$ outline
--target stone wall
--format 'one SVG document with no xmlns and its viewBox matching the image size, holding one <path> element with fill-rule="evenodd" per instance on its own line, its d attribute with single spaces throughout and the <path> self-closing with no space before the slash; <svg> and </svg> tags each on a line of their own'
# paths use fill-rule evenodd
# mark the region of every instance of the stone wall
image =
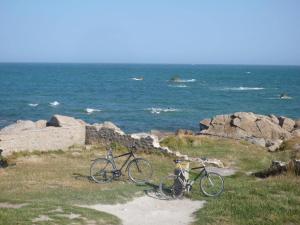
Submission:
<svg viewBox="0 0 300 225">
<path fill-rule="evenodd" d="M 135 134 L 131 135 L 117 132 L 114 129 L 105 127 L 98 128 L 98 127 L 93 125 L 90 125 L 86 126 L 86 136 L 85 143 L 89 145 L 96 145 L 94 144 L 105 145 L 103 146 L 109 145 L 113 143 L 117 143 L 124 146 L 129 148 L 133 146 L 137 149 L 142 150 L 150 150 L 155 148 L 155 137 L 154 137 L 150 135 L 141 137 L 139 134 Z"/>
</svg>

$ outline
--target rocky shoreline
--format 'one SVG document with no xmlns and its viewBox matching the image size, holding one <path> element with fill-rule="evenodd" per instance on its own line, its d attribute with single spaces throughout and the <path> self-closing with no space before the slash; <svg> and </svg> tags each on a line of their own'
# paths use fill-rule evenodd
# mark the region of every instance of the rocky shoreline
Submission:
<svg viewBox="0 0 300 225">
<path fill-rule="evenodd" d="M 224 115 L 218 115 L 212 118 L 200 121 L 200 134 L 220 137 L 241 140 L 245 140 L 259 146 L 266 147 L 270 151 L 274 151 L 279 150 L 283 143 L 283 142 L 288 140 L 294 137 L 300 137 L 300 120 L 295 120 L 285 117 L 281 116 L 269 115 L 268 116 L 264 115 L 255 114 L 251 112 L 236 112 L 236 113 Z"/>
<path fill-rule="evenodd" d="M 111 122 L 106 122 L 98 124 L 88 124 L 82 120 L 71 117 L 60 115 L 54 115 L 49 121 L 41 120 L 35 122 L 27 120 L 20 120 L 0 130 L 0 149 L 3 149 L 3 155 L 8 156 L 14 152 L 25 151 L 48 151 L 68 148 L 75 145 L 101 145 L 105 146 L 113 143 L 117 143 L 126 147 L 130 147 L 134 146 L 139 150 L 156 150 L 181 157 L 184 157 L 179 153 L 171 150 L 165 147 L 161 147 L 159 143 L 159 132 L 147 133 L 126 134 L 119 128 Z M 286 117 L 278 117 L 274 115 L 260 115 L 249 112 L 239 112 L 228 115 L 218 115 L 212 118 L 200 121 L 200 131 L 196 134 L 186 130 L 180 130 L 175 133 L 178 135 L 204 135 L 248 141 L 252 143 L 266 148 L 270 151 L 275 151 L 279 149 L 284 141 L 291 139 L 293 137 L 300 137 L 300 121 L 291 119 Z"/>
</svg>

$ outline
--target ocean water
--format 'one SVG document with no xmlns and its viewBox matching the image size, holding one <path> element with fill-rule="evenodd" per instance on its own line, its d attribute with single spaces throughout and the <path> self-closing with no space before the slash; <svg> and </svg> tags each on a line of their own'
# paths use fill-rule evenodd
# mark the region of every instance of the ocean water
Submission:
<svg viewBox="0 0 300 225">
<path fill-rule="evenodd" d="M 147 131 L 154 129 L 174 131 L 179 128 L 198 130 L 198 124 L 201 119 L 220 114 L 230 113 L 238 111 L 251 111 L 256 113 L 281 115 L 296 118 L 300 118 L 300 66 L 259 66 L 237 65 L 153 65 L 131 64 L 31 64 L 1 63 L 0 68 L 0 128 L 21 119 L 27 119 L 31 120 L 48 119 L 54 114 L 63 114 L 80 118 L 90 123 L 108 121 L 112 121 L 127 132 L 134 132 Z M 173 76 L 180 76 L 179 82 L 169 82 Z M 285 92 L 290 98 L 285 100 L 278 97 Z"/>
</svg>

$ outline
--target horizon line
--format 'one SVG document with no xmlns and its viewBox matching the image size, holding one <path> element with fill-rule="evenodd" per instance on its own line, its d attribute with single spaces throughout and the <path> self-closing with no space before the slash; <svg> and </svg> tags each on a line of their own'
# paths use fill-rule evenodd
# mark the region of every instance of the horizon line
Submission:
<svg viewBox="0 0 300 225">
<path fill-rule="evenodd" d="M 239 63 L 235 64 L 229 63 L 163 63 L 135 62 L 54 62 L 56 61 L 50 62 L 46 62 L 48 61 L 42 62 L 34 62 L 18 61 L 12 62 L 14 61 L 0 61 L 0 64 L 117 64 L 121 65 L 125 64 L 138 65 L 211 65 L 236 66 L 300 66 L 300 64 L 252 64 Z"/>
</svg>

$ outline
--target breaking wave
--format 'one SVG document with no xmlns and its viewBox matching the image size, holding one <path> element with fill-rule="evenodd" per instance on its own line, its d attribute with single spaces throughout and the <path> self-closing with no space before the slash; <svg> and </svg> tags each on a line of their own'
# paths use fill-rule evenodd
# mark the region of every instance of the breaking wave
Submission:
<svg viewBox="0 0 300 225">
<path fill-rule="evenodd" d="M 95 112 L 99 112 L 103 111 L 99 109 L 87 108 L 86 107 L 85 111 L 87 114 L 91 114 Z"/>
<path fill-rule="evenodd" d="M 172 82 L 183 83 L 196 82 L 196 79 L 177 79 Z"/>
<path fill-rule="evenodd" d="M 230 87 L 220 88 L 216 90 L 229 91 L 251 91 L 262 90 L 266 88 L 260 87 L 246 87 L 240 86 L 242 87 Z"/>
<path fill-rule="evenodd" d="M 40 104 L 34 103 L 29 103 L 28 106 L 35 107 L 36 107 Z"/>
<path fill-rule="evenodd" d="M 183 84 L 179 84 L 177 85 L 167 85 L 170 87 L 183 88 L 189 87 L 188 86 Z"/>
<path fill-rule="evenodd" d="M 50 104 L 50 106 L 54 107 L 59 105 L 61 104 L 57 101 L 52 102 L 48 103 Z"/>
<path fill-rule="evenodd" d="M 160 114 L 162 112 L 175 112 L 180 110 L 173 108 L 156 108 L 153 107 L 145 109 L 149 111 L 153 114 Z"/>
</svg>

